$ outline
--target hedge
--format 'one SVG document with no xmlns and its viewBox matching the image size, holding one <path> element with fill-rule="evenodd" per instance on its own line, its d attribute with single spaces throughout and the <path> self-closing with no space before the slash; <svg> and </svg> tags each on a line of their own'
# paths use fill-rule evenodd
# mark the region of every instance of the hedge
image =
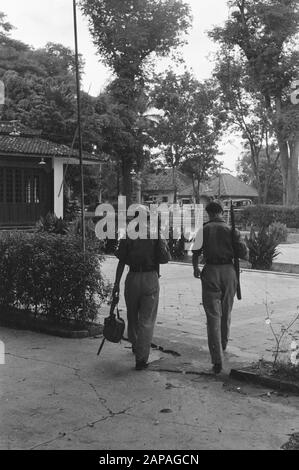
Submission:
<svg viewBox="0 0 299 470">
<path fill-rule="evenodd" d="M 89 321 L 94 320 L 103 301 L 105 301 L 110 292 L 110 287 L 103 278 L 101 272 L 101 258 L 95 254 L 93 244 L 88 241 L 85 255 L 82 250 L 80 237 L 69 235 L 64 236 L 60 235 L 31 233 L 3 233 L 0 237 L 0 314 L 16 308 L 52 320 L 56 323 L 68 321 L 74 321 L 82 325 Z"/>
<path fill-rule="evenodd" d="M 259 205 L 255 206 L 248 206 L 243 209 L 241 213 L 238 214 L 238 223 L 244 226 L 248 226 L 252 225 L 256 227 L 269 227 L 272 223 L 277 222 L 284 224 L 289 228 L 294 228 L 299 229 L 299 206 L 290 207 L 271 205 Z"/>
</svg>

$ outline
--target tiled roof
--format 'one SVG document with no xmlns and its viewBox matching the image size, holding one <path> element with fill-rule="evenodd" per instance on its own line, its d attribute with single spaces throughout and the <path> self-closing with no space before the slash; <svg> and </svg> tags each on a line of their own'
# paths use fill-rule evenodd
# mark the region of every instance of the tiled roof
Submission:
<svg viewBox="0 0 299 470">
<path fill-rule="evenodd" d="M 202 196 L 212 197 L 220 195 L 222 197 L 254 198 L 258 197 L 258 191 L 252 186 L 244 183 L 240 180 L 232 175 L 226 173 L 220 175 L 220 189 L 219 186 L 219 177 L 213 178 L 210 182 L 202 184 L 200 191 Z M 144 186 L 144 192 L 150 191 L 169 192 L 174 190 L 172 169 L 166 169 L 156 174 L 148 174 L 146 178 L 146 182 Z M 177 180 L 178 196 L 189 196 L 189 197 L 193 195 L 193 186 L 190 178 L 179 171 L 177 171 Z"/>
<path fill-rule="evenodd" d="M 14 121 L 10 122 L 0 121 L 0 134 L 3 135 L 13 135 L 27 137 L 40 136 L 42 132 L 42 131 L 38 130 L 34 130 L 25 126 L 20 123 L 16 121 Z"/>
<path fill-rule="evenodd" d="M 232 175 L 225 173 L 213 179 L 206 185 L 206 189 L 202 193 L 203 195 L 212 196 L 218 196 L 220 192 L 220 197 L 243 197 L 254 198 L 258 197 L 258 193 L 256 189 L 252 186 L 244 183 L 240 180 Z M 220 182 L 218 181 L 220 177 Z"/>
<path fill-rule="evenodd" d="M 144 185 L 144 191 L 150 191 L 169 192 L 174 191 L 173 173 L 173 169 L 165 169 L 155 173 L 149 173 L 146 177 L 146 181 Z M 177 186 L 178 192 L 182 191 L 188 186 L 190 186 L 191 182 L 190 178 L 185 175 L 179 171 L 176 171 L 176 176 Z"/>
<path fill-rule="evenodd" d="M 65 145 L 57 144 L 47 141 L 38 137 L 27 137 L 4 135 L 0 135 L 0 154 L 7 154 L 27 156 L 54 157 L 70 157 L 79 158 L 78 150 L 72 150 Z M 97 158 L 84 152 L 84 159 L 91 160 L 97 160 Z"/>
<path fill-rule="evenodd" d="M 40 135 L 40 131 L 35 131 L 20 125 L 16 125 L 9 123 L 0 123 L 0 155 L 17 155 L 29 157 L 31 156 L 46 157 L 68 157 L 79 158 L 78 150 L 75 149 L 71 150 L 68 146 L 51 142 L 41 138 Z M 85 152 L 83 154 L 83 160 L 98 161 L 97 157 Z"/>
</svg>

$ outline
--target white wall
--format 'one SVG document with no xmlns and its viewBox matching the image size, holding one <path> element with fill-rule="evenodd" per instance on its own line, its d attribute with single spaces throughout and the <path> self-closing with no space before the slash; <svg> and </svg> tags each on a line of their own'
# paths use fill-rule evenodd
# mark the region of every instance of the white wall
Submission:
<svg viewBox="0 0 299 470">
<path fill-rule="evenodd" d="M 64 214 L 63 202 L 64 198 L 64 193 L 62 183 L 63 185 L 63 175 L 64 177 L 63 168 L 63 160 L 58 158 L 53 157 L 52 163 L 52 167 L 54 171 L 54 211 L 55 215 L 59 218 L 63 218 Z"/>
</svg>

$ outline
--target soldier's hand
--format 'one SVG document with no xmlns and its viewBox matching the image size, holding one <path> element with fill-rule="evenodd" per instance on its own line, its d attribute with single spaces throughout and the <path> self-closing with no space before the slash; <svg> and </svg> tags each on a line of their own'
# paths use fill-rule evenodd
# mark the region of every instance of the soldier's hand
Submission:
<svg viewBox="0 0 299 470">
<path fill-rule="evenodd" d="M 120 290 L 120 286 L 117 284 L 115 284 L 113 288 L 112 295 L 113 299 L 114 299 L 119 297 Z"/>
<path fill-rule="evenodd" d="M 199 268 L 197 267 L 198 268 L 194 268 L 194 277 L 198 279 L 202 278 L 201 277 L 201 273 Z"/>
</svg>

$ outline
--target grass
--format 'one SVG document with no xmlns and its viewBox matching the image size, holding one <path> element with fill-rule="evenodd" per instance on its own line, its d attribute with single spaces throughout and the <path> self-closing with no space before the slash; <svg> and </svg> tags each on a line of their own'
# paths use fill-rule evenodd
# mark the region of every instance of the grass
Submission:
<svg viewBox="0 0 299 470">
<path fill-rule="evenodd" d="M 251 367 L 254 372 L 258 372 L 259 374 L 264 375 L 280 380 L 284 380 L 292 382 L 299 383 L 299 366 L 292 365 L 291 363 L 287 363 L 278 361 L 274 366 L 272 362 L 265 361 L 261 359 L 258 363 L 254 363 Z"/>
</svg>

